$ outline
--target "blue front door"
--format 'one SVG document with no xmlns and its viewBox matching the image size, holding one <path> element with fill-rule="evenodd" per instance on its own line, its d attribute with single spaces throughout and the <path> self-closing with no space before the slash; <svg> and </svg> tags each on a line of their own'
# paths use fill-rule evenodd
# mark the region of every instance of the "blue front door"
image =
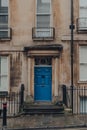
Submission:
<svg viewBox="0 0 87 130">
<path fill-rule="evenodd" d="M 52 67 L 35 67 L 34 72 L 35 77 L 34 80 L 34 99 L 37 101 L 51 101 L 52 95 Z"/>
</svg>

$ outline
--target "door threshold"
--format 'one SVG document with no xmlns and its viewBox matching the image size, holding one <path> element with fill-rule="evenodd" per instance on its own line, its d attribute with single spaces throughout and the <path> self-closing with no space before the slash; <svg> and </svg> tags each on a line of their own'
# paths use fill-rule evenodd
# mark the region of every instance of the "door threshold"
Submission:
<svg viewBox="0 0 87 130">
<path fill-rule="evenodd" d="M 44 102 L 39 101 L 35 101 L 34 104 L 35 105 L 52 105 L 54 104 L 50 101 L 42 101 Z"/>
</svg>

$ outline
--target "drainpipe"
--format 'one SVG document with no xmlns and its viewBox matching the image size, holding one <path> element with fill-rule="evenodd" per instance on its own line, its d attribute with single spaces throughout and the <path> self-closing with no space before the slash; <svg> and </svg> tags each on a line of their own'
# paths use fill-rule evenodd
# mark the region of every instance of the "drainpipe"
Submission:
<svg viewBox="0 0 87 130">
<path fill-rule="evenodd" d="M 73 31 L 75 27 L 74 28 L 73 19 L 73 0 L 71 0 L 71 23 L 70 27 L 71 31 L 71 49 L 70 47 L 71 51 L 71 101 L 72 113 L 73 115 Z"/>
</svg>

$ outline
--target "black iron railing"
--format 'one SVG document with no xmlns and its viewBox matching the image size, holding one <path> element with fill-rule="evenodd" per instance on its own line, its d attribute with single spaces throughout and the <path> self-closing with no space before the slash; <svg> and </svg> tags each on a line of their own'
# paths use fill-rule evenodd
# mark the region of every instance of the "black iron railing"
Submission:
<svg viewBox="0 0 87 130">
<path fill-rule="evenodd" d="M 3 108 L 3 103 L 6 102 L 7 104 L 7 115 L 10 116 L 8 115 L 12 116 L 15 115 L 19 113 L 20 99 L 20 93 L 9 93 L 6 97 L 2 97 L 4 96 L 0 97 L 0 109 L 2 112 Z"/>
<path fill-rule="evenodd" d="M 11 40 L 12 38 L 12 29 L 8 27 L 0 27 L 0 40 Z"/>
<path fill-rule="evenodd" d="M 77 25 L 76 24 L 77 28 L 77 32 L 80 33 L 80 32 L 83 33 L 87 32 L 87 18 L 78 18 L 76 23 Z"/>
<path fill-rule="evenodd" d="M 23 85 L 22 83 L 20 92 L 16 93 L 12 92 L 9 93 L 5 92 L 0 92 L 1 93 L 0 96 L 0 116 L 2 116 L 3 106 L 4 101 L 7 105 L 7 116 L 14 116 L 20 113 L 23 107 L 24 101 L 24 83 Z"/>
<path fill-rule="evenodd" d="M 32 39 L 35 40 L 54 40 L 55 36 L 55 29 L 53 27 L 45 28 L 38 28 L 34 27 L 33 29 L 32 27 Z"/>
<path fill-rule="evenodd" d="M 65 101 L 64 99 L 63 102 L 66 106 L 66 107 L 71 109 L 72 110 L 73 109 L 73 114 L 87 114 L 87 87 L 86 86 L 76 87 L 73 88 L 73 108 L 72 107 L 71 103 L 72 99 L 71 92 L 71 88 L 67 88 L 66 86 L 66 89 L 64 85 L 63 90 L 63 100 L 64 98 L 65 96 Z"/>
</svg>

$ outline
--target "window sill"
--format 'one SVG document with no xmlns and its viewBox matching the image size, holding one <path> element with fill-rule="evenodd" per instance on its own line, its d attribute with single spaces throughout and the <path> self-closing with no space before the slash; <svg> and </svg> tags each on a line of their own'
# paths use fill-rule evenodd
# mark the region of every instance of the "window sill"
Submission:
<svg viewBox="0 0 87 130">
<path fill-rule="evenodd" d="M 3 41 L 1 42 L 6 41 L 10 41 L 12 39 L 10 38 L 0 38 L 0 42 Z"/>
</svg>

